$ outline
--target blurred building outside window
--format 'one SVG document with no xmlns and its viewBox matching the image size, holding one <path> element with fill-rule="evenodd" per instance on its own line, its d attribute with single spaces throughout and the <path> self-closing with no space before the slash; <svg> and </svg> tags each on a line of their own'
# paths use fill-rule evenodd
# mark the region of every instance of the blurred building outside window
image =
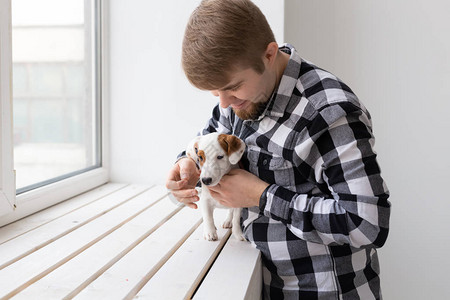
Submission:
<svg viewBox="0 0 450 300">
<path fill-rule="evenodd" d="M 99 124 L 100 124 L 98 90 L 99 86 L 97 69 L 98 49 L 94 3 L 90 0 L 12 0 L 13 101 L 14 139 L 14 167 L 16 171 L 16 184 L 17 194 L 68 176 L 101 166 Z"/>
</svg>

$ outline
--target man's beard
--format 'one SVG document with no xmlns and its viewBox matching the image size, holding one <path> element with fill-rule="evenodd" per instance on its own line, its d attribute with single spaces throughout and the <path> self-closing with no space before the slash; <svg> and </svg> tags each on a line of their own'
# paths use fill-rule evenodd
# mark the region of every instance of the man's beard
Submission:
<svg viewBox="0 0 450 300">
<path fill-rule="evenodd" d="M 247 109 L 235 109 L 233 108 L 234 113 L 241 119 L 244 120 L 254 120 L 258 118 L 264 111 L 270 99 L 265 93 L 261 93 L 256 99 L 256 102 L 252 102 Z"/>
<path fill-rule="evenodd" d="M 258 118 L 262 113 L 266 107 L 267 103 L 268 102 L 264 103 L 251 103 L 249 107 L 246 109 L 235 109 L 233 108 L 234 113 L 241 119 L 244 120 L 254 120 Z"/>
</svg>

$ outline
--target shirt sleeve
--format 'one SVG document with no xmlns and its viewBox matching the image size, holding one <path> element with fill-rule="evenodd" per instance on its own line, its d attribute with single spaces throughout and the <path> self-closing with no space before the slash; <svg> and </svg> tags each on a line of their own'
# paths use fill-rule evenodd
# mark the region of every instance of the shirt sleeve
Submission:
<svg viewBox="0 0 450 300">
<path fill-rule="evenodd" d="M 322 110 L 311 122 L 304 131 L 302 141 L 295 149 L 295 166 L 300 173 L 317 187 L 316 192 L 308 194 L 299 194 L 284 187 L 273 184 L 268 188 L 261 202 L 260 208 L 265 215 L 286 225 L 296 236 L 307 241 L 330 245 L 349 244 L 354 247 L 381 247 L 385 242 L 388 234 L 390 210 L 389 193 L 380 172 L 373 147 L 374 141 L 369 114 L 361 109 L 351 104 L 345 104 L 336 109 L 331 106 Z M 344 114 L 335 114 L 341 110 Z"/>
</svg>

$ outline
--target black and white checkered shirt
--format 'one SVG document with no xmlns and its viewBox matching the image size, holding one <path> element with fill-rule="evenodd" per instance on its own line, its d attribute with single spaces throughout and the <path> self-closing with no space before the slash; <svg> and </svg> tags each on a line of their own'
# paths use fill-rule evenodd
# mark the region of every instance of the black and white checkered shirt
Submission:
<svg viewBox="0 0 450 300">
<path fill-rule="evenodd" d="M 300 58 L 292 46 L 285 44 L 279 49 L 290 54 L 290 59 L 279 85 L 261 116 L 256 120 L 243 121 L 236 116 L 230 107 L 226 109 L 216 106 L 203 134 L 216 131 L 236 135 L 245 141 L 247 149 L 244 165 L 250 172 L 271 184 L 261 199 L 260 207 L 244 209 L 242 217 L 245 237 L 262 252 L 264 267 L 265 298 L 274 299 L 381 299 L 378 258 L 376 249 L 384 244 L 387 238 L 390 212 L 389 193 L 380 173 L 373 148 L 374 142 L 370 115 L 349 87 L 333 75 Z"/>
</svg>

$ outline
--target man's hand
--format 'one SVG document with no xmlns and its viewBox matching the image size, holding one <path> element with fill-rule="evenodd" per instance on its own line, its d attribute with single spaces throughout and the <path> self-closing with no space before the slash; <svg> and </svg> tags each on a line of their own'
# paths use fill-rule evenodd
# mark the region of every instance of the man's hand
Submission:
<svg viewBox="0 0 450 300">
<path fill-rule="evenodd" d="M 169 173 L 166 182 L 166 188 L 170 190 L 172 194 L 179 202 L 183 203 L 189 207 L 196 209 L 197 205 L 193 202 L 199 201 L 198 193 L 195 187 L 199 179 L 200 173 L 195 163 L 192 159 L 188 158 L 182 158 L 176 163 Z"/>
<path fill-rule="evenodd" d="M 224 206 L 231 207 L 247 207 L 258 206 L 261 195 L 265 189 L 269 184 L 263 181 L 253 174 L 241 169 L 233 169 L 226 175 L 225 175 L 217 185 L 212 187 L 208 187 L 212 197 Z"/>
</svg>

